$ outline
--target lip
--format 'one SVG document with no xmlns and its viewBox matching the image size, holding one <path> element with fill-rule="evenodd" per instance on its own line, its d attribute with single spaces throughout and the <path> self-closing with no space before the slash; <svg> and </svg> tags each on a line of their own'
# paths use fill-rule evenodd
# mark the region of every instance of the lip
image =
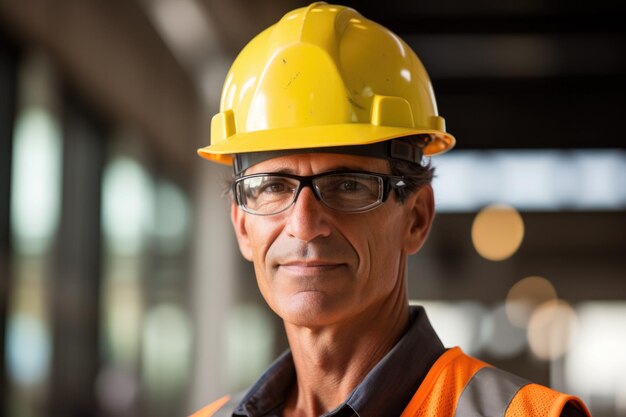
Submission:
<svg viewBox="0 0 626 417">
<path fill-rule="evenodd" d="M 310 260 L 312 261 L 292 261 L 279 263 L 278 268 L 290 273 L 298 275 L 318 275 L 322 273 L 329 272 L 344 265 L 343 263 Z"/>
</svg>

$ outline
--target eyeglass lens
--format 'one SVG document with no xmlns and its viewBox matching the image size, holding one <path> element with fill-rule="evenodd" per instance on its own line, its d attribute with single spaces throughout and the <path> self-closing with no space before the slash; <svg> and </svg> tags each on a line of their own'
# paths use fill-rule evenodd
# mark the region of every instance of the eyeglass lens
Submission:
<svg viewBox="0 0 626 417">
<path fill-rule="evenodd" d="M 354 212 L 370 209 L 382 201 L 383 189 L 383 179 L 374 175 L 355 173 L 343 173 L 326 175 L 314 178 L 312 182 L 313 191 L 322 202 L 331 208 L 343 211 Z M 242 179 L 237 184 L 240 203 L 249 211 L 260 214 L 272 214 L 281 212 L 290 206 L 295 200 L 301 188 L 308 184 L 300 184 L 300 180 L 294 178 L 278 175 L 261 175 Z"/>
</svg>

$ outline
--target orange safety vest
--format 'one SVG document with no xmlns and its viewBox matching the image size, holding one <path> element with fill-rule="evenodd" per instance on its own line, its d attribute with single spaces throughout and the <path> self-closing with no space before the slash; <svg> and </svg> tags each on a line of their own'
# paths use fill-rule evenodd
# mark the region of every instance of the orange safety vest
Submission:
<svg viewBox="0 0 626 417">
<path fill-rule="evenodd" d="M 448 350 L 435 362 L 400 417 L 475 417 L 479 416 L 498 417 L 559 417 L 565 405 L 570 401 L 588 417 L 592 416 L 581 400 L 576 397 L 561 393 L 540 385 L 531 383 L 517 376 L 496 368 L 463 353 L 459 347 Z M 229 401 L 231 397 L 225 396 L 189 417 L 211 417 Z"/>
</svg>

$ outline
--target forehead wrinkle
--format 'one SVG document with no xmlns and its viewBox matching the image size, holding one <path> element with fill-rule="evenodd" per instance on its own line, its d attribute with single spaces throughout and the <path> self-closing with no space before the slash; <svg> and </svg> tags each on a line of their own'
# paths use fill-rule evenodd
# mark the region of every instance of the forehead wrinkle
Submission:
<svg viewBox="0 0 626 417">
<path fill-rule="evenodd" d="M 338 154 L 302 154 L 270 159 L 251 166 L 244 174 L 269 173 L 282 173 L 294 175 L 304 175 L 303 172 L 310 172 L 311 175 L 338 170 L 370 171 L 383 173 L 389 170 L 387 161 L 371 158 Z M 382 162 L 381 166 L 377 166 L 378 161 Z"/>
<path fill-rule="evenodd" d="M 313 175 L 323 174 L 338 171 L 346 171 L 350 172 L 351 171 L 358 172 L 365 171 L 364 168 L 346 165 L 340 165 L 338 166 L 331 166 L 314 173 Z M 260 172 L 254 175 L 263 174 L 281 174 L 298 175 L 296 170 L 289 168 L 282 168 L 277 170 L 267 171 Z"/>
</svg>

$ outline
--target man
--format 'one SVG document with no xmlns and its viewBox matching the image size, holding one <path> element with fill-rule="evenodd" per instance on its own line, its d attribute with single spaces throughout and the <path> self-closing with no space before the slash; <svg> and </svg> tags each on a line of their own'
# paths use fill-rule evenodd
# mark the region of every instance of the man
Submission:
<svg viewBox="0 0 626 417">
<path fill-rule="evenodd" d="M 239 396 L 222 398 L 194 416 L 456 416 L 589 415 L 580 400 L 536 385 L 464 355 L 458 348 L 445 350 L 421 308 L 409 308 L 405 274 L 407 256 L 418 251 L 426 240 L 434 215 L 431 167 L 421 157 L 443 152 L 454 146 L 454 138 L 445 131 L 444 121 L 438 114 L 428 75 L 411 49 L 397 36 L 349 8 L 319 3 L 294 11 L 251 41 L 236 59 L 225 81 L 220 112 L 212 120 L 211 145 L 198 151 L 204 158 L 234 166 L 231 217 L 242 255 L 254 264 L 258 285 L 267 303 L 284 321 L 290 347 L 249 390 Z"/>
</svg>

